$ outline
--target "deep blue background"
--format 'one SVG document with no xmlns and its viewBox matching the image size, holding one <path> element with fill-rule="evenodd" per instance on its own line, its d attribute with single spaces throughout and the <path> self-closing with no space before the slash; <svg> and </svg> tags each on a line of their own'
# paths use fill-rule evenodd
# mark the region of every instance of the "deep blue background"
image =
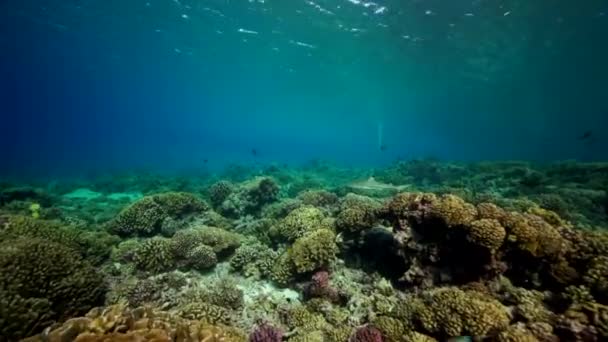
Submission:
<svg viewBox="0 0 608 342">
<path fill-rule="evenodd" d="M 545 5 L 508 0 L 499 4 L 465 1 L 382 1 L 389 11 L 374 15 L 374 10 L 342 0 L 319 1 L 315 3 L 335 14 L 325 14 L 305 1 L 197 1 L 7 0 L 0 2 L 0 52 L 1 174 L 64 174 L 95 170 L 118 170 L 142 167 L 154 170 L 174 170 L 199 166 L 208 158 L 210 167 L 220 167 L 228 162 L 254 162 L 250 149 L 260 151 L 255 160 L 295 163 L 318 157 L 350 165 L 378 165 L 399 158 L 435 157 L 454 160 L 509 159 L 552 160 L 561 159 L 606 160 L 608 148 L 608 1 L 589 1 L 583 5 L 565 0 Z M 382 121 L 387 152 L 378 151 L 377 124 Z M 593 142 L 581 142 L 577 137 L 592 129 Z M 258 31 L 254 34 L 238 32 L 239 28 Z M 296 41 L 312 44 L 314 48 L 297 45 Z"/>
</svg>

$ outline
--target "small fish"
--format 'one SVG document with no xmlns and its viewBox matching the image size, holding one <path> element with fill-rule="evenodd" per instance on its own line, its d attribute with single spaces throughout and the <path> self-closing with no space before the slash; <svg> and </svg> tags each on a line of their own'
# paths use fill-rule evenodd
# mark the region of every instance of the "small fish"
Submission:
<svg viewBox="0 0 608 342">
<path fill-rule="evenodd" d="M 257 156 L 258 155 L 258 151 L 254 148 L 252 150 L 251 148 L 251 153 L 253 156 Z"/>
<path fill-rule="evenodd" d="M 208 159 L 204 159 L 203 162 L 205 164 L 209 163 L 208 162 Z"/>
<path fill-rule="evenodd" d="M 579 140 L 586 140 L 592 137 L 592 131 L 590 130 L 583 132 L 583 135 L 579 136 L 578 139 Z"/>
<path fill-rule="evenodd" d="M 380 151 L 385 152 L 388 148 L 389 147 L 385 144 L 381 144 L 379 147 Z"/>
</svg>

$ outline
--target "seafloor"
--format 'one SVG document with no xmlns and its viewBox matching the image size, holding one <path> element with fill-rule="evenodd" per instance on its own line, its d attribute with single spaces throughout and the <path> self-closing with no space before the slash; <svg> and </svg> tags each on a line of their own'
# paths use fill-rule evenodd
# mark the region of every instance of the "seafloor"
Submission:
<svg viewBox="0 0 608 342">
<path fill-rule="evenodd" d="M 396 163 L 380 170 L 344 169 L 319 161 L 295 169 L 276 165 L 256 167 L 234 165 L 217 174 L 202 171 L 185 176 L 159 176 L 142 172 L 47 182 L 1 182 L 0 191 L 0 340 L 53 341 L 322 341 L 345 342 L 479 340 L 504 341 L 607 341 L 608 333 L 608 163 L 565 162 L 543 165 L 515 162 L 461 164 L 420 160 Z"/>
</svg>

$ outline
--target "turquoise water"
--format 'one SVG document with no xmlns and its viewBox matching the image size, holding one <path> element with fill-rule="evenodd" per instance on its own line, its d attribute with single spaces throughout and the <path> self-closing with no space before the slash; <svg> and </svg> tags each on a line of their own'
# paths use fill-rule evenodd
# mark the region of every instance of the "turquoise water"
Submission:
<svg viewBox="0 0 608 342">
<path fill-rule="evenodd" d="M 605 1 L 534 3 L 526 1 L 365 1 L 351 0 L 310 1 L 164 0 L 138 1 L 6 1 L 1 2 L 0 61 L 3 126 L 2 143 L 3 169 L 12 173 L 73 172 L 141 167 L 153 169 L 197 168 L 207 158 L 209 167 L 220 167 L 229 162 L 272 161 L 298 163 L 317 157 L 352 165 L 382 165 L 399 158 L 433 157 L 452 160 L 509 159 L 554 160 L 558 159 L 605 160 L 608 109 L 605 101 L 608 72 L 608 49 L 604 43 L 608 28 L 608 6 Z M 378 152 L 377 125 L 383 123 L 386 152 Z M 576 138 L 593 129 L 593 143 L 580 142 Z M 259 151 L 257 158 L 251 158 L 252 147 Z"/>
</svg>

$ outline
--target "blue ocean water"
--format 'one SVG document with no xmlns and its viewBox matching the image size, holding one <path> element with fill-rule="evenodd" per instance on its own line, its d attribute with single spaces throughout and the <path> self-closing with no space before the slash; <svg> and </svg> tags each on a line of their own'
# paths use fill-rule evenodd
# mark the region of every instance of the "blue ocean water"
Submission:
<svg viewBox="0 0 608 342">
<path fill-rule="evenodd" d="M 384 165 L 398 158 L 436 158 L 452 160 L 520 159 L 535 160 L 605 160 L 608 149 L 608 62 L 608 4 L 605 0 L 533 2 L 528 1 L 438 0 L 138 0 L 4 0 L 0 4 L 0 110 L 3 125 L 0 135 L 2 172 L 10 174 L 65 174 L 97 170 L 215 168 L 230 163 L 275 162 L 297 164 L 317 157 L 348 165 Z M 578 139 L 590 130 L 592 139 Z"/>
</svg>

